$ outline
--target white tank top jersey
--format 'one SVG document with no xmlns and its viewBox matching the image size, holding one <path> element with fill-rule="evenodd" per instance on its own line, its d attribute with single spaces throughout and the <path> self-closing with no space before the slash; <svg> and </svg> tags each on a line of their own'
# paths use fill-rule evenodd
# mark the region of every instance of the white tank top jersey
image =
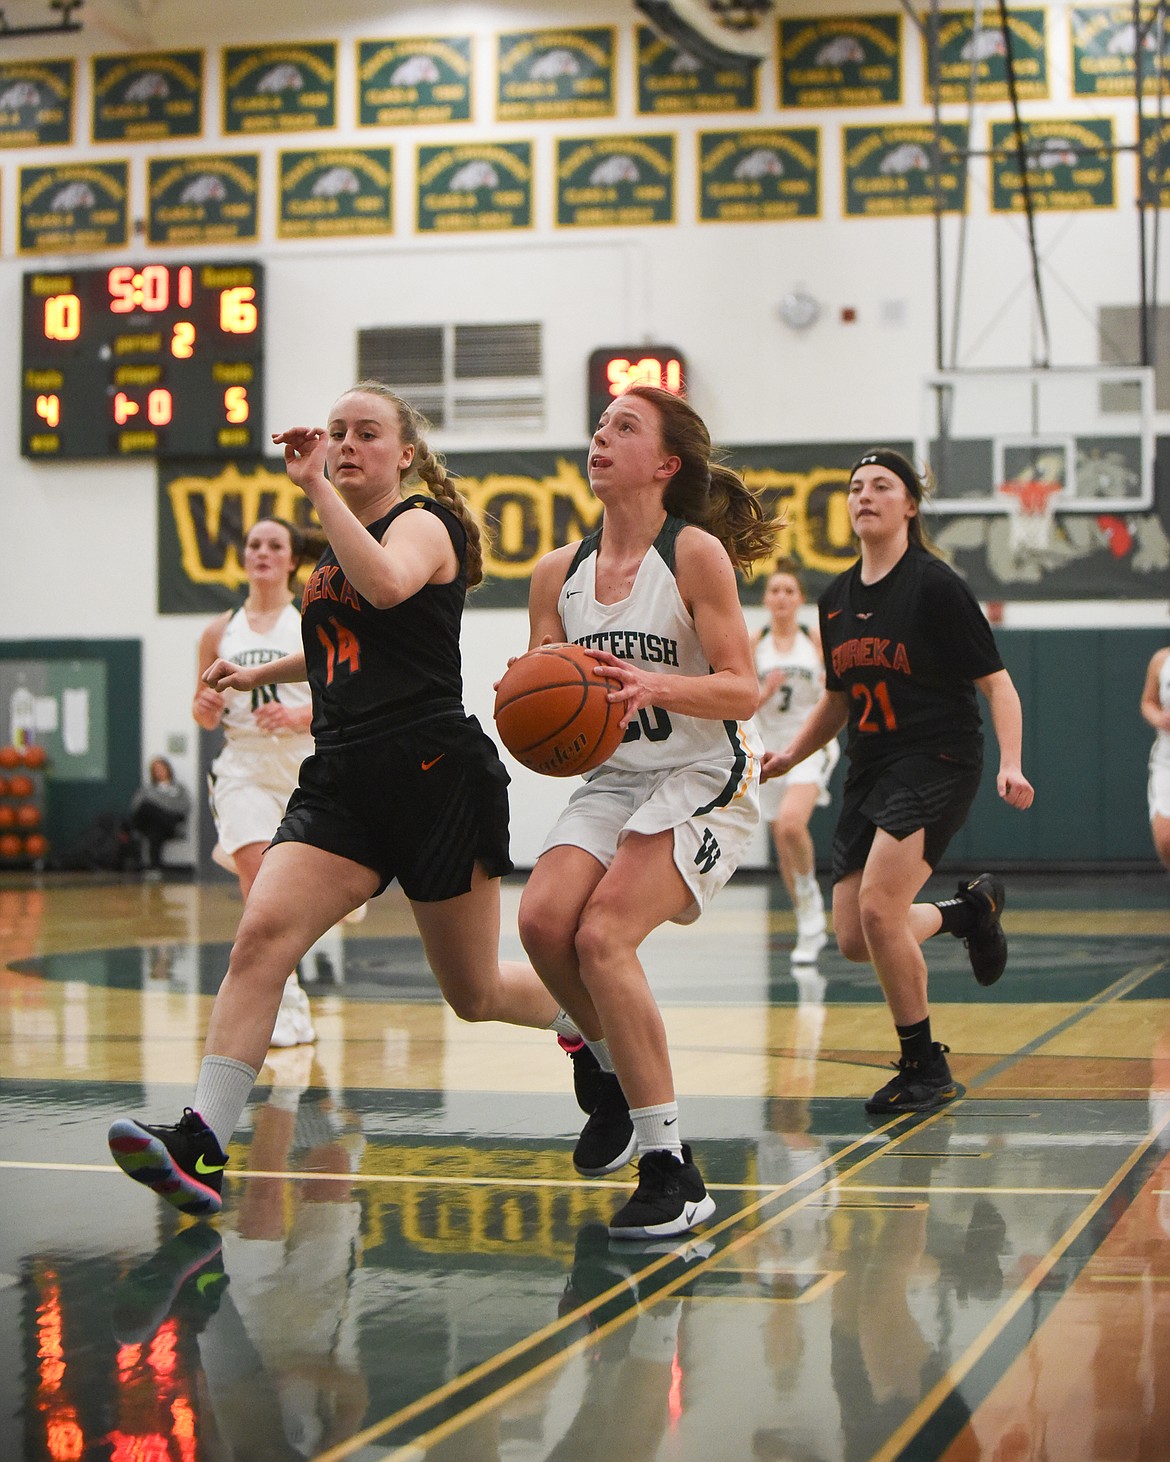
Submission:
<svg viewBox="0 0 1170 1462">
<path fill-rule="evenodd" d="M 772 751 L 787 747 L 803 725 L 824 689 L 825 673 L 823 662 L 813 641 L 803 629 L 798 629 L 791 650 L 779 649 L 769 628 L 755 643 L 755 664 L 760 683 L 775 669 L 784 672 L 784 682 L 759 706 L 755 717 L 766 747 Z"/>
<path fill-rule="evenodd" d="M 685 523 L 670 516 L 639 567 L 629 597 L 615 604 L 598 603 L 594 587 L 600 532 L 591 535 L 581 543 L 558 599 L 558 612 L 568 640 L 593 649 L 604 650 L 647 671 L 672 675 L 705 676 L 711 672 L 692 619 L 678 590 L 674 572 L 675 540 Z M 698 762 L 727 760 L 730 772 L 740 767 L 748 772 L 763 750 L 754 722 L 702 719 L 648 706 L 637 714 L 622 743 L 600 771 L 661 771 Z"/>
<path fill-rule="evenodd" d="M 219 655 L 242 667 L 266 664 L 302 649 L 300 616 L 291 603 L 282 612 L 272 629 L 261 635 L 253 631 L 242 607 L 234 613 L 225 628 L 219 644 Z M 229 690 L 224 692 L 226 706 L 222 724 L 229 738 L 250 734 L 302 737 L 306 732 L 288 729 L 273 733 L 260 731 L 251 713 L 261 703 L 276 700 L 290 708 L 310 705 L 311 689 L 306 681 L 260 687 L 250 692 Z"/>
<path fill-rule="evenodd" d="M 1170 768 L 1170 732 L 1158 731 L 1151 752 L 1150 760 L 1152 765 Z M 1160 668 L 1158 684 L 1160 705 L 1163 709 L 1170 708 L 1170 655 L 1166 656 Z"/>
</svg>

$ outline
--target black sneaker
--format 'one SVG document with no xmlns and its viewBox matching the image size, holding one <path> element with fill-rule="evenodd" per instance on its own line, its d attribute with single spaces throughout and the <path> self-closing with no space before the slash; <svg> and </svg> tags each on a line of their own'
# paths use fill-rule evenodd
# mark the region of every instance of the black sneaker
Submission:
<svg viewBox="0 0 1170 1462">
<path fill-rule="evenodd" d="M 124 1344 L 142 1344 L 149 1341 L 173 1311 L 187 1326 L 198 1331 L 218 1307 L 220 1295 L 229 1280 L 222 1263 L 220 1235 L 206 1223 L 195 1223 L 169 1238 L 151 1257 L 127 1275 L 116 1291 L 112 1322 L 115 1339 Z"/>
<path fill-rule="evenodd" d="M 964 1094 L 965 1088 L 953 1079 L 946 1058 L 949 1047 L 934 1041 L 930 1062 L 918 1063 L 903 1057 L 897 1062 L 897 1074 L 865 1103 L 865 1111 L 872 1114 L 885 1114 L 907 1112 L 928 1112 L 949 1102 Z"/>
<path fill-rule="evenodd" d="M 572 1060 L 574 1092 L 579 1108 L 588 1115 L 592 1114 L 604 1095 L 605 1085 L 600 1079 L 604 1074 L 595 1055 L 581 1037 L 571 1038 L 558 1035 L 558 1043 Z"/>
<path fill-rule="evenodd" d="M 118 1119 L 109 1129 L 108 1144 L 115 1161 L 130 1178 L 146 1185 L 182 1212 L 197 1217 L 209 1216 L 222 1210 L 221 1188 L 223 1171 L 228 1161 L 214 1135 L 198 1114 L 188 1107 L 176 1125 L 149 1125 L 129 1119 Z"/>
<path fill-rule="evenodd" d="M 609 1237 L 619 1239 L 641 1239 L 685 1233 L 712 1215 L 716 1206 L 706 1189 L 699 1171 L 693 1162 L 690 1146 L 683 1144 L 681 1164 L 670 1152 L 651 1151 L 644 1154 L 639 1161 L 639 1182 L 633 1195 L 614 1217 L 609 1226 Z"/>
<path fill-rule="evenodd" d="M 1007 958 L 1007 943 L 1000 920 L 1005 900 L 1005 892 L 1003 882 L 991 875 L 984 873 L 958 886 L 957 895 L 967 901 L 975 910 L 976 922 L 973 930 L 963 939 L 976 980 L 983 986 L 991 986 L 1004 974 Z"/>
<path fill-rule="evenodd" d="M 584 1177 L 600 1177 L 624 1167 L 632 1158 L 636 1149 L 636 1139 L 628 1105 L 616 1075 L 598 1070 L 598 1099 L 581 1132 L 573 1154 L 573 1162 L 577 1171 Z"/>
<path fill-rule="evenodd" d="M 592 1332 L 604 1323 L 638 1306 L 638 1284 L 635 1276 L 624 1260 L 610 1253 L 608 1230 L 602 1223 L 589 1223 L 579 1232 L 575 1241 L 574 1264 L 558 1304 L 558 1320 L 572 1318 L 573 1323 L 565 1327 L 563 1334 L 566 1343 Z M 596 1303 L 602 1295 L 608 1296 L 601 1304 Z"/>
</svg>

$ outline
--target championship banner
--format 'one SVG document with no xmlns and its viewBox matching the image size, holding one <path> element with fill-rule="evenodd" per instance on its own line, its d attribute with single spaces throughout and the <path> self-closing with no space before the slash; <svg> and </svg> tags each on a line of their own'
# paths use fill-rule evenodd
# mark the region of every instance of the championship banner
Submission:
<svg viewBox="0 0 1170 1462">
<path fill-rule="evenodd" d="M 331 129 L 335 126 L 336 43 L 290 44 L 224 49 L 222 56 L 222 130 L 227 135 Z"/>
<path fill-rule="evenodd" d="M 1140 155 L 1140 186 L 1142 200 L 1148 206 L 1163 208 L 1170 207 L 1170 119 L 1160 121 L 1155 117 L 1142 116 Z"/>
<path fill-rule="evenodd" d="M 1136 89 L 1136 56 L 1139 39 L 1134 29 L 1134 6 L 1122 4 L 1107 6 L 1073 6 L 1069 10 L 1074 95 L 1135 97 Z M 1144 94 L 1154 94 L 1161 76 L 1163 94 L 1170 90 L 1165 77 L 1164 59 L 1170 52 L 1170 17 L 1165 10 L 1143 2 L 1139 7 L 1139 24 L 1141 28 L 1141 63 Z"/>
<path fill-rule="evenodd" d="M 22 254 L 94 251 L 126 246 L 128 239 L 128 213 L 127 204 L 128 162 L 62 164 L 50 167 L 22 167 L 19 172 L 19 204 L 18 249 Z"/>
<path fill-rule="evenodd" d="M 895 13 L 779 20 L 779 86 L 781 108 L 832 108 L 854 106 L 896 105 L 902 101 L 901 43 L 901 17 Z"/>
<path fill-rule="evenodd" d="M 148 167 L 147 206 L 147 240 L 153 246 L 233 243 L 256 240 L 258 231 L 259 155 L 242 153 L 208 155 L 149 160 Z"/>
<path fill-rule="evenodd" d="M 472 114 L 472 38 L 468 36 L 449 37 L 399 38 L 358 42 L 358 126 L 430 125 L 469 121 Z"/>
<path fill-rule="evenodd" d="M 944 507 L 926 512 L 928 533 L 981 600 L 1039 600 L 1125 597 L 1163 599 L 1170 562 L 1170 485 L 1158 479 L 1155 511 L 1125 514 L 1057 514 L 1050 542 L 1021 550 L 1013 545 L 1007 513 L 948 515 Z M 277 515 L 305 527 L 314 521 L 308 501 L 291 483 L 279 458 L 253 464 L 161 461 L 158 468 L 158 612 L 209 616 L 239 603 L 244 588 L 243 547 L 247 532 L 260 517 Z M 488 532 L 484 562 L 486 581 L 468 600 L 472 609 L 525 605 L 531 572 L 541 555 L 592 532 L 602 513 L 585 476 L 586 447 L 566 449 L 453 453 L 446 459 L 459 488 Z M 873 442 L 739 445 L 722 451 L 721 460 L 740 473 L 771 515 L 785 515 L 776 555 L 794 558 L 804 570 L 810 597 L 857 558 L 847 510 L 848 468 Z M 740 593 L 745 605 L 761 603 L 767 563 Z M 1159 459 L 1170 464 L 1170 438 L 1159 441 Z M 894 447 L 911 453 L 912 444 L 893 442 Z"/>
<path fill-rule="evenodd" d="M 71 144 L 73 137 L 74 61 L 8 61 L 0 64 L 0 147 L 25 148 L 41 146 Z"/>
<path fill-rule="evenodd" d="M 279 238 L 316 238 L 392 234 L 392 153 L 388 147 L 364 149 L 346 148 L 280 152 L 278 162 L 279 188 L 277 234 Z"/>
<path fill-rule="evenodd" d="M 757 67 L 740 69 L 708 64 L 675 47 L 646 26 L 637 28 L 637 66 L 638 112 L 646 115 L 754 111 L 758 103 Z"/>
<path fill-rule="evenodd" d="M 887 217 L 932 214 L 936 205 L 936 183 L 943 213 L 963 213 L 967 186 L 967 130 L 964 124 L 943 123 L 937 133 L 940 169 L 936 178 L 934 167 L 935 128 L 925 123 L 868 127 L 843 128 L 843 161 L 844 215 L 852 217 Z"/>
<path fill-rule="evenodd" d="M 637 226 L 675 222 L 675 137 L 670 134 L 647 134 L 639 136 L 615 136 L 557 140 L 556 183 L 556 220 L 558 227 Z"/>
<path fill-rule="evenodd" d="M 814 218 L 820 217 L 820 133 L 818 128 L 762 128 L 728 132 L 699 133 L 699 214 L 702 221 L 734 222 Z"/>
<path fill-rule="evenodd" d="M 528 141 L 418 147 L 416 161 L 416 229 L 419 233 L 518 230 L 532 227 L 532 145 Z"/>
<path fill-rule="evenodd" d="M 614 116 L 616 29 L 612 27 L 507 32 L 498 36 L 496 118 L 501 121 L 578 119 Z"/>
<path fill-rule="evenodd" d="M 1007 61 L 1009 42 L 1013 72 L 1019 97 L 1026 100 L 1043 99 L 1049 95 L 1047 56 L 1047 12 L 1042 9 L 1009 10 L 1007 34 L 1000 26 L 997 9 L 984 9 L 980 27 L 976 29 L 974 11 L 940 11 L 937 54 L 940 102 L 966 103 L 972 94 L 971 82 L 974 75 L 973 97 L 980 102 L 1008 100 Z M 929 90 L 930 20 L 926 16 L 922 33 L 924 86 Z"/>
<path fill-rule="evenodd" d="M 1030 194 L 1034 208 L 1049 211 L 1083 211 L 1115 207 L 1115 175 L 1112 119 L 1098 118 L 1081 120 L 1063 119 L 1032 120 L 1024 123 L 1025 153 Z M 1015 212 L 1024 210 L 1024 196 L 1015 146 L 1015 133 L 1011 121 L 991 122 L 991 206 L 993 212 Z"/>
<path fill-rule="evenodd" d="M 92 137 L 94 141 L 146 140 L 197 137 L 202 134 L 203 83 L 203 54 L 200 50 L 132 55 L 95 56 L 92 62 Z"/>
</svg>

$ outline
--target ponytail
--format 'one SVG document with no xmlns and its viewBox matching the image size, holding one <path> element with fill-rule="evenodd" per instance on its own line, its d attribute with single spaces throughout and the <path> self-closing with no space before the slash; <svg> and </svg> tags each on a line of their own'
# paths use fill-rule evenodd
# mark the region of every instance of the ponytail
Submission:
<svg viewBox="0 0 1170 1462">
<path fill-rule="evenodd" d="M 679 456 L 681 464 L 664 493 L 663 504 L 667 512 L 709 532 L 722 543 L 736 569 L 745 569 L 774 552 L 776 537 L 785 520 L 767 518 L 759 500 L 735 471 L 713 462 L 710 437 L 706 425 L 690 405 L 679 396 L 657 387 L 632 386 L 625 394 L 646 399 L 658 408 L 663 444 L 671 455 Z"/>
</svg>

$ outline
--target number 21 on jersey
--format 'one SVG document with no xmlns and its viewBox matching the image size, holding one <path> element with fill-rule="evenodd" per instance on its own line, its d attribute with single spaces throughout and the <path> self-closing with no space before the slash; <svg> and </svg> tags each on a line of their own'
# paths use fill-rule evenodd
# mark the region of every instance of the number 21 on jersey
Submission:
<svg viewBox="0 0 1170 1462">
<path fill-rule="evenodd" d="M 886 681 L 882 680 L 875 683 L 872 689 L 861 683 L 853 684 L 850 692 L 853 698 L 863 703 L 857 725 L 858 731 L 868 734 L 896 731 L 897 721 Z"/>
</svg>

